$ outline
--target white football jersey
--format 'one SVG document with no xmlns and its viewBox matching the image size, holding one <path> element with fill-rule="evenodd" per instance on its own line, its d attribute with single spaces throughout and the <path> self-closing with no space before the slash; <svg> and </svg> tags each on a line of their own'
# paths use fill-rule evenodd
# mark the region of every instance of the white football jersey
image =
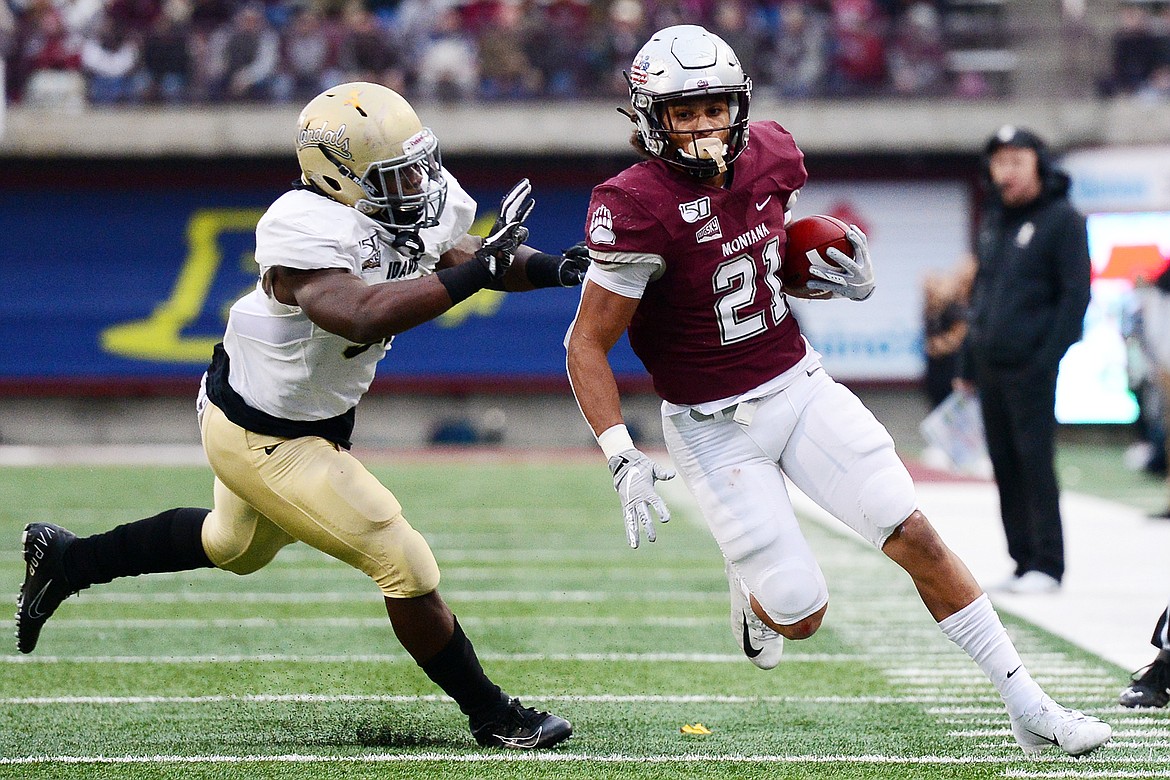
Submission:
<svg viewBox="0 0 1170 780">
<path fill-rule="evenodd" d="M 259 281 L 255 289 L 232 305 L 223 342 L 230 361 L 230 386 L 253 408 L 282 419 L 302 421 L 329 419 L 353 409 L 374 379 L 376 366 L 389 348 L 389 341 L 361 346 L 318 327 L 298 307 L 285 305 L 265 293 Z M 256 254 L 260 280 L 274 266 L 303 269 L 346 268 L 370 285 L 414 278 L 433 273 L 441 255 L 467 234 L 475 218 L 476 203 L 445 170 L 449 193 L 437 226 L 419 231 L 426 250 L 419 258 L 392 248 L 392 235 L 383 225 L 354 209 L 308 190 L 292 190 L 276 200 L 259 221 L 256 231 Z"/>
</svg>

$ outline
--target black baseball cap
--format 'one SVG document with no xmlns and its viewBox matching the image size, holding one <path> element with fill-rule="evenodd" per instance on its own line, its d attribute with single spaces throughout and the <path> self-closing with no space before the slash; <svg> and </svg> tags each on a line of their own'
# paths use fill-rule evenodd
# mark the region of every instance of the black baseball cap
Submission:
<svg viewBox="0 0 1170 780">
<path fill-rule="evenodd" d="M 1002 126 L 986 143 L 984 153 L 989 156 L 997 150 L 1005 146 L 1009 146 L 1032 149 L 1042 156 L 1046 152 L 1047 145 L 1037 134 L 1030 130 L 1008 124 Z"/>
</svg>

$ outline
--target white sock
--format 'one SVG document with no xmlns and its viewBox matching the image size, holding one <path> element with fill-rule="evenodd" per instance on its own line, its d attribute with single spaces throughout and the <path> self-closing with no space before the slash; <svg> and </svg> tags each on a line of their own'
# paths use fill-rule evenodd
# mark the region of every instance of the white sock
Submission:
<svg viewBox="0 0 1170 780">
<path fill-rule="evenodd" d="M 981 594 L 975 601 L 940 622 L 939 627 L 949 639 L 965 651 L 977 664 L 997 689 L 1003 700 L 1010 716 L 1014 717 L 1035 706 L 1045 694 L 1030 676 L 986 594 Z"/>
</svg>

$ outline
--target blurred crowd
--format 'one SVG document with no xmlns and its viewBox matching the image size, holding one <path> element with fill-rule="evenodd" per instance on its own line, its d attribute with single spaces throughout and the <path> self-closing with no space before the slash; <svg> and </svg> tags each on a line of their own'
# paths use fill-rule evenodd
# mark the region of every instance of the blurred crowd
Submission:
<svg viewBox="0 0 1170 780">
<path fill-rule="evenodd" d="M 947 70 L 943 0 L 466 0 L 0 0 L 0 51 L 7 65 L 6 89 L 10 102 L 171 103 L 242 101 L 303 101 L 331 85 L 348 80 L 374 80 L 424 100 L 531 100 L 625 95 L 623 72 L 651 31 L 675 23 L 700 23 L 719 33 L 740 55 L 759 90 L 782 97 L 986 95 L 990 87 L 970 78 L 955 80 Z"/>
<path fill-rule="evenodd" d="M 1119 5 L 1117 28 L 1112 41 L 1110 72 L 1100 81 L 1099 90 L 1103 96 L 1127 95 L 1152 102 L 1161 102 L 1170 99 L 1170 2 L 1153 2 L 1149 0 L 1129 0 Z"/>
</svg>

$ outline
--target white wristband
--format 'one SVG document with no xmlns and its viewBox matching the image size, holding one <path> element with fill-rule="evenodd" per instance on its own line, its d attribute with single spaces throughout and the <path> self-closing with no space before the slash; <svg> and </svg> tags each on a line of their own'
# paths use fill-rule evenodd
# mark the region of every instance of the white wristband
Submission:
<svg viewBox="0 0 1170 780">
<path fill-rule="evenodd" d="M 617 424 L 607 429 L 597 436 L 597 440 L 607 460 L 617 454 L 626 450 L 634 449 L 634 444 L 626 426 L 622 424 Z"/>
</svg>

